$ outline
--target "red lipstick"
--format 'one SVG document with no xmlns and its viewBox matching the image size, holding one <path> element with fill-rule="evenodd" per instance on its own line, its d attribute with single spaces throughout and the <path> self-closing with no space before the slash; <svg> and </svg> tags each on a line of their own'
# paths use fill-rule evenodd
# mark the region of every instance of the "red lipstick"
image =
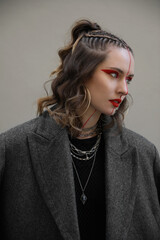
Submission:
<svg viewBox="0 0 160 240">
<path fill-rule="evenodd" d="M 121 104 L 121 99 L 111 99 L 113 100 L 109 100 L 112 104 L 114 107 L 119 107 L 120 102 Z"/>
</svg>

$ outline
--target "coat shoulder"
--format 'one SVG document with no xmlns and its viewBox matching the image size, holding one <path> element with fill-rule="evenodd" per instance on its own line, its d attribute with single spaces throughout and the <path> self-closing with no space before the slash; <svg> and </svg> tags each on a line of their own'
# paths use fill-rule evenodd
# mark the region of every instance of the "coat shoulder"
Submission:
<svg viewBox="0 0 160 240">
<path fill-rule="evenodd" d="M 49 115 L 48 111 L 45 111 L 39 116 L 26 122 L 16 126 L 0 134 L 0 145 L 1 147 L 1 143 L 6 145 L 6 147 L 8 146 L 12 146 L 19 145 L 21 146 L 26 143 L 28 135 L 32 134 L 32 133 L 40 135 L 45 138 L 51 139 L 53 136 L 54 135 L 61 130 L 61 127 L 57 125 L 56 121 Z"/>
<path fill-rule="evenodd" d="M 0 143 L 6 144 L 6 146 L 10 145 L 14 146 L 17 143 L 23 143 L 26 138 L 28 134 L 36 129 L 37 125 L 37 124 L 39 117 L 34 118 L 24 123 L 18 125 L 0 134 Z"/>
<path fill-rule="evenodd" d="M 0 183 L 2 178 L 7 161 L 6 162 L 7 158 L 9 161 L 10 157 L 15 160 L 18 159 L 18 155 L 21 156 L 25 154 L 27 155 L 28 154 L 27 145 L 28 145 L 27 140 L 27 135 L 36 127 L 38 118 L 34 118 L 36 119 L 33 119 L 24 123 L 12 128 L 0 134 Z M 9 156 L 8 158 L 6 157 Z"/>
<path fill-rule="evenodd" d="M 138 151 L 142 153 L 151 154 L 155 154 L 156 147 L 155 146 L 155 145 L 146 138 L 138 133 L 135 132 L 127 128 L 123 128 L 122 133 L 122 134 L 127 140 L 129 145 L 135 146 Z"/>
</svg>

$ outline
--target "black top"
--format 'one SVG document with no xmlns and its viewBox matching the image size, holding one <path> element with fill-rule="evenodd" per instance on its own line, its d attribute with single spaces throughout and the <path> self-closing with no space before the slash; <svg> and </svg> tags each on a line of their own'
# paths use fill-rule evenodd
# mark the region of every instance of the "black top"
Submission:
<svg viewBox="0 0 160 240">
<path fill-rule="evenodd" d="M 87 196 L 87 200 L 84 205 L 81 200 L 82 191 L 74 168 L 74 172 L 75 186 L 76 196 L 77 208 L 79 225 L 81 240 L 88 240 L 101 239 L 101 240 L 105 239 L 105 220 L 106 216 L 105 211 L 105 185 L 104 162 L 105 157 L 104 154 L 104 143 L 103 136 L 101 136 L 100 144 L 98 149 L 94 166 L 91 176 L 85 191 L 85 195 Z M 84 187 L 88 178 L 93 162 L 93 158 L 89 160 L 85 161 L 80 160 L 73 158 L 78 173 L 83 187 Z M 90 150 L 96 142 L 97 137 L 93 137 L 88 139 L 70 139 L 73 144 L 79 149 L 84 150 Z"/>
</svg>

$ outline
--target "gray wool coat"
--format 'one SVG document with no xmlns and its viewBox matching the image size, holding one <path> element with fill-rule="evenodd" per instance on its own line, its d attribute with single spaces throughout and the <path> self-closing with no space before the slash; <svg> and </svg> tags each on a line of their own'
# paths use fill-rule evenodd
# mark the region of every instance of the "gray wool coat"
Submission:
<svg viewBox="0 0 160 240">
<path fill-rule="evenodd" d="M 28 122 L 14 128 L 0 135 L 0 178 L 1 182 L 0 189 L 0 239 L 13 240 L 80 240 L 76 206 L 73 171 L 69 145 L 68 135 L 66 129 L 62 128 L 46 113 Z M 106 207 L 106 240 L 156 240 L 160 239 L 160 160 L 156 149 L 153 144 L 148 141 L 143 137 L 123 127 L 122 133 L 118 135 L 109 134 L 108 130 L 104 132 L 105 148 L 105 176 L 106 180 L 105 185 Z"/>
</svg>

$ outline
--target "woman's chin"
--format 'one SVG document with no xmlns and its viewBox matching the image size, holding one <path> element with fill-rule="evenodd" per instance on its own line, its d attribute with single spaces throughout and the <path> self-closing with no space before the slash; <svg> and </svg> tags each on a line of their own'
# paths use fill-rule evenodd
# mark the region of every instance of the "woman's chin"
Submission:
<svg viewBox="0 0 160 240">
<path fill-rule="evenodd" d="M 118 108 L 111 108 L 113 109 L 108 109 L 104 111 L 103 110 L 103 114 L 110 116 L 112 116 L 116 113 L 117 109 Z"/>
</svg>

